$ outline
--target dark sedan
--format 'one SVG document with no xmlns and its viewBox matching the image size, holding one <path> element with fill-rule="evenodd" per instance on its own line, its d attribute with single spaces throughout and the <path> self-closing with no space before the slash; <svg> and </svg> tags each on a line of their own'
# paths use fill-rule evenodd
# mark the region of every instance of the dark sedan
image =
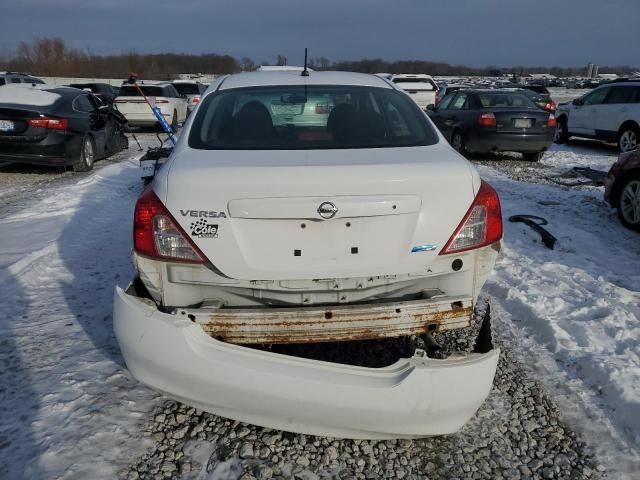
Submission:
<svg viewBox="0 0 640 480">
<path fill-rule="evenodd" d="M 48 165 L 72 166 L 75 171 L 87 171 L 92 169 L 95 160 L 107 157 L 127 147 L 127 139 L 123 132 L 127 121 L 110 106 L 104 105 L 92 94 L 73 88 L 40 85 L 38 86 L 5 86 L 0 89 L 0 160 L 21 163 Z"/>
<path fill-rule="evenodd" d="M 526 161 L 538 161 L 552 143 L 556 126 L 556 118 L 547 111 L 541 109 L 524 94 L 516 92 L 506 92 L 498 90 L 483 90 L 478 89 L 460 91 L 443 98 L 438 107 L 429 107 L 428 114 L 455 149 L 462 153 L 481 153 L 511 151 L 522 153 Z"/>
<path fill-rule="evenodd" d="M 625 227 L 635 230 L 640 231 L 640 150 L 634 150 L 620 154 L 619 159 L 612 166 L 605 180 L 605 200 L 612 206 L 617 209 L 619 217 Z"/>
</svg>

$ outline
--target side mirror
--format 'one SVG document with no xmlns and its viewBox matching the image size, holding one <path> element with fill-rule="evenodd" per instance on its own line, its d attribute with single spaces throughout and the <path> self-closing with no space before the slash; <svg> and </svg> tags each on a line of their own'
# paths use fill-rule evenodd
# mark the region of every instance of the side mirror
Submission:
<svg viewBox="0 0 640 480">
<path fill-rule="evenodd" d="M 575 98 L 572 102 L 572 104 L 578 106 L 583 105 L 583 100 L 580 98 Z"/>
<path fill-rule="evenodd" d="M 437 111 L 437 107 L 433 104 L 429 104 L 428 106 L 427 104 L 426 110 L 430 112 L 435 112 Z"/>
</svg>

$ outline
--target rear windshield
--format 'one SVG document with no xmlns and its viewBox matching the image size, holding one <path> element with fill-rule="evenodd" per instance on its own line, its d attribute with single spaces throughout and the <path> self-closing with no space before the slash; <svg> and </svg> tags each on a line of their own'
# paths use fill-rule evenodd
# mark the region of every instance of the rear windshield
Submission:
<svg viewBox="0 0 640 480">
<path fill-rule="evenodd" d="M 233 150 L 244 149 L 277 149 L 282 150 L 301 149 L 369 148 L 429 145 L 437 143 L 438 137 L 418 107 L 408 96 L 393 89 L 383 88 L 347 86 L 279 86 L 275 87 L 255 87 L 227 90 L 206 96 L 193 123 L 189 138 L 189 144 L 192 148 Z"/>
<path fill-rule="evenodd" d="M 145 96 L 164 96 L 165 94 L 163 87 L 157 86 L 147 86 L 141 85 L 140 87 L 144 93 Z M 119 96 L 140 96 L 138 89 L 134 86 L 130 85 L 125 85 L 120 87 Z"/>
<path fill-rule="evenodd" d="M 412 89 L 421 90 L 433 91 L 438 89 L 437 85 L 431 79 L 425 78 L 410 78 L 402 77 L 400 78 L 394 78 L 392 81 L 397 84 L 407 83 L 416 84 L 411 87 Z"/>
<path fill-rule="evenodd" d="M 527 97 L 523 94 L 495 93 L 478 93 L 478 98 L 483 108 L 497 107 L 498 108 L 530 108 L 537 109 L 538 107 Z"/>
<path fill-rule="evenodd" d="M 197 94 L 199 93 L 198 86 L 195 84 L 183 83 L 175 83 L 173 84 L 177 91 L 182 95 L 192 95 Z"/>
</svg>

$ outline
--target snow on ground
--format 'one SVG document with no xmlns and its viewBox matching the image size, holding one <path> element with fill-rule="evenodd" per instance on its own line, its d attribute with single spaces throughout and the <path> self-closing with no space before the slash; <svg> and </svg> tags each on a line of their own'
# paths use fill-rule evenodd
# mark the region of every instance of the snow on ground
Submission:
<svg viewBox="0 0 640 480">
<path fill-rule="evenodd" d="M 608 171 L 617 158 L 617 150 L 615 146 L 591 140 L 583 139 L 573 139 L 570 144 L 553 144 L 549 150 L 544 155 L 540 163 L 541 165 L 552 168 L 557 172 L 562 172 L 574 167 L 589 167 L 593 169 L 604 171 Z"/>
<path fill-rule="evenodd" d="M 481 173 L 498 191 L 501 197 L 505 222 L 504 248 L 496 265 L 495 272 L 485 288 L 492 297 L 502 326 L 507 327 L 516 342 L 521 343 L 524 359 L 559 397 L 565 413 L 596 449 L 613 478 L 630 478 L 640 467 L 640 340 L 640 236 L 622 227 L 615 214 L 603 201 L 601 188 L 584 191 L 563 187 L 515 182 L 488 166 L 479 166 Z M 553 151 L 548 163 L 588 166 L 610 164 L 616 157 L 609 154 L 586 155 L 579 148 L 563 147 Z M 532 214 L 544 217 L 549 221 L 548 230 L 558 238 L 555 250 L 546 249 L 535 232 L 522 223 L 509 223 L 506 219 L 513 214 Z"/>
<path fill-rule="evenodd" d="M 3 301 L 0 306 L 0 478 L 7 479 L 64 479 L 115 478 L 118 467 L 126 463 L 132 454 L 144 450 L 145 444 L 136 436 L 138 419 L 154 406 L 157 394 L 139 385 L 126 371 L 113 334 L 111 316 L 113 288 L 115 284 L 125 285 L 132 272 L 130 257 L 130 235 L 132 208 L 141 187 L 136 166 L 129 162 L 109 165 L 90 175 L 50 184 L 48 194 L 0 220 L 0 279 Z"/>
<path fill-rule="evenodd" d="M 133 380 L 123 364 L 112 329 L 111 314 L 113 285 L 125 285 L 131 276 L 130 235 L 132 208 L 141 188 L 136 164 L 126 161 L 108 165 L 89 175 L 67 176 L 51 183 L 17 208 L 4 208 L 0 214 L 0 280 L 4 300 L 0 305 L 0 478 L 114 478 L 118 469 L 143 452 L 147 444 L 138 435 L 138 421 L 151 412 L 159 397 Z M 541 377 L 558 398 L 565 414 L 598 452 L 613 478 L 632 478 L 640 462 L 640 349 L 640 235 L 625 230 L 602 200 L 602 188 L 576 189 L 536 183 L 535 173 L 578 166 L 609 167 L 616 155 L 604 146 L 581 145 L 555 146 L 523 183 L 501 173 L 500 159 L 479 166 L 482 174 L 496 187 L 502 198 L 505 219 L 516 213 L 540 214 L 549 220 L 549 230 L 559 238 L 556 250 L 545 250 L 535 233 L 522 224 L 505 223 L 505 247 L 487 286 L 502 335 L 511 338 L 536 376 Z"/>
</svg>

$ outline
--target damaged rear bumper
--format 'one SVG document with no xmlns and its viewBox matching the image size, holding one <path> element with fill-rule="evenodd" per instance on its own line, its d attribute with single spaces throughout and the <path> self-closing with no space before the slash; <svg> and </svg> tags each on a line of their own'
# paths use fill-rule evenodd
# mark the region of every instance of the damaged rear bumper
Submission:
<svg viewBox="0 0 640 480">
<path fill-rule="evenodd" d="M 201 326 L 185 316 L 162 313 L 155 306 L 117 288 L 114 299 L 114 328 L 122 352 L 129 369 L 138 380 L 183 402 L 216 414 L 257 425 L 289 431 L 334 437 L 375 439 L 428 436 L 455 433 L 471 418 L 488 395 L 495 375 L 499 354 L 497 349 L 484 354 L 455 355 L 445 360 L 435 360 L 419 354 L 383 368 L 366 368 L 305 359 L 252 349 L 219 341 L 209 336 Z"/>
</svg>

